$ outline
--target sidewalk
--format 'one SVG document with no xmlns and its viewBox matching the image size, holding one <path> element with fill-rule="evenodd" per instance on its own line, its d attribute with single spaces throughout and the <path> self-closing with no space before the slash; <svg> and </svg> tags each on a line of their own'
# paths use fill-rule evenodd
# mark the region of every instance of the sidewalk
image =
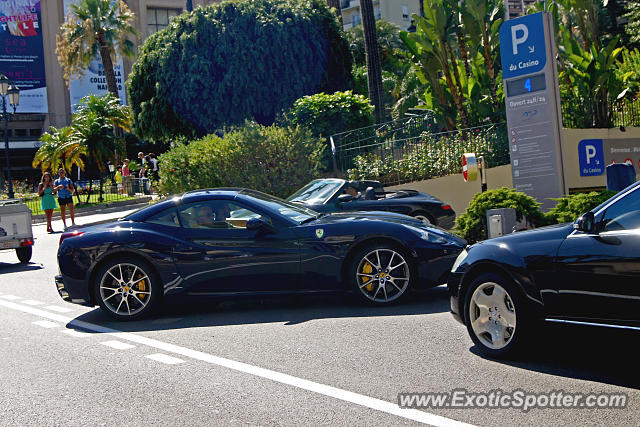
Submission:
<svg viewBox="0 0 640 427">
<path fill-rule="evenodd" d="M 114 212 L 119 212 L 130 211 L 147 206 L 152 199 L 151 195 L 131 200 L 127 200 L 109 203 L 83 208 L 75 208 L 75 217 L 77 218 L 90 215 L 102 214 Z M 46 214 L 32 215 L 32 221 L 33 225 L 46 223 Z M 53 220 L 59 220 L 61 217 L 59 212 L 54 212 L 53 216 Z M 68 209 L 66 215 L 69 224 L 71 223 Z"/>
</svg>

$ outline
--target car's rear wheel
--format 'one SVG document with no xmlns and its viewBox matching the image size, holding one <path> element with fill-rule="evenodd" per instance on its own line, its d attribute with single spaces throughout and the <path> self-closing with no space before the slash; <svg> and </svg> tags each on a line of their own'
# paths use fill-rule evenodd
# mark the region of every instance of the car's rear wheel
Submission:
<svg viewBox="0 0 640 427">
<path fill-rule="evenodd" d="M 488 273 L 481 275 L 472 282 L 467 291 L 465 301 L 465 322 L 469 333 L 473 341 L 482 353 L 491 357 L 500 358 L 511 356 L 521 350 L 529 336 L 530 326 L 534 319 L 521 297 L 521 293 L 511 281 L 498 274 Z"/>
<path fill-rule="evenodd" d="M 353 292 L 363 302 L 376 305 L 384 305 L 394 303 L 402 299 L 408 292 L 413 281 L 410 262 L 409 258 L 404 251 L 394 246 L 382 244 L 383 245 L 368 246 L 358 251 L 352 258 L 348 270 L 348 276 Z"/>
<path fill-rule="evenodd" d="M 99 305 L 108 315 L 119 320 L 132 320 L 142 318 L 150 314 L 155 308 L 160 297 L 161 288 L 153 269 L 143 260 L 122 258 L 110 261 L 101 266 L 95 277 L 94 288 L 94 295 Z"/>
<path fill-rule="evenodd" d="M 435 223 L 433 219 L 428 213 L 421 211 L 416 211 L 418 212 L 414 212 L 411 216 L 422 221 L 423 222 L 428 225 L 430 224 L 434 224 Z"/>
<path fill-rule="evenodd" d="M 25 247 L 16 248 L 16 253 L 20 263 L 25 264 L 29 262 L 32 256 L 32 246 L 23 246 Z"/>
</svg>

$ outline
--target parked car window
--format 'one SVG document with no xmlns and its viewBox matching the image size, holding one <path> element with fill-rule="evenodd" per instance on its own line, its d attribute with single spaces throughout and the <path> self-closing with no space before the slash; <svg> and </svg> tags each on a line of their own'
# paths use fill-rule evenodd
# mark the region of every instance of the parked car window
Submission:
<svg viewBox="0 0 640 427">
<path fill-rule="evenodd" d="M 287 201 L 294 202 L 303 202 L 310 205 L 322 204 L 336 192 L 343 185 L 343 181 L 333 180 L 314 180 L 303 187 L 287 198 Z"/>
<path fill-rule="evenodd" d="M 259 218 L 270 224 L 272 223 L 271 219 L 267 216 L 234 202 L 223 200 L 211 200 L 187 204 L 179 208 L 179 213 L 184 227 L 189 228 L 212 229 L 245 229 L 247 221 L 252 218 Z"/>
<path fill-rule="evenodd" d="M 180 227 L 180 224 L 177 211 L 175 207 L 170 208 L 162 211 L 152 216 L 146 220 L 147 223 L 151 223 L 174 227 Z"/>
<path fill-rule="evenodd" d="M 250 190 L 243 190 L 243 194 L 249 197 L 259 200 L 264 205 L 268 206 L 271 210 L 276 211 L 281 215 L 286 217 L 300 224 L 317 217 L 318 213 L 312 210 L 266 194 Z"/>
<path fill-rule="evenodd" d="M 635 190 L 630 193 L 607 208 L 603 217 L 604 227 L 604 231 L 630 230 L 640 228 L 640 190 Z"/>
</svg>

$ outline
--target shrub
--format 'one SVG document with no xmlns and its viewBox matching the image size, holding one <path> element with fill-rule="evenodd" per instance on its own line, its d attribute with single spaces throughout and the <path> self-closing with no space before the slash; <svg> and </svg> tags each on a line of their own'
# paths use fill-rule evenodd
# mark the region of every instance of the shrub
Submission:
<svg viewBox="0 0 640 427">
<path fill-rule="evenodd" d="M 500 188 L 476 194 L 469 204 L 465 212 L 457 220 L 457 232 L 470 243 L 486 239 L 487 235 L 486 213 L 488 209 L 503 208 L 512 208 L 516 209 L 516 217 L 519 221 L 525 218 L 534 225 L 540 225 L 544 224 L 544 220 L 539 210 L 540 204 L 533 198 L 521 192 L 508 188 Z"/>
<path fill-rule="evenodd" d="M 606 190 L 601 192 L 579 193 L 570 195 L 560 198 L 554 199 L 557 203 L 555 207 L 545 214 L 548 223 L 558 223 L 573 222 L 581 215 L 590 211 L 617 193 L 613 191 Z"/>
<path fill-rule="evenodd" d="M 221 2 L 202 7 L 174 18 L 167 28 L 151 35 L 139 49 L 139 56 L 133 67 L 127 83 L 134 119 L 135 133 L 142 138 L 152 140 L 167 140 L 180 135 L 205 135 L 227 126 L 242 125 L 246 119 L 253 119 L 264 125 L 272 124 L 277 113 L 290 107 L 295 100 L 305 95 L 324 91 L 331 92 L 352 88 L 351 57 L 336 16 L 324 0 L 242 0 Z"/>
<path fill-rule="evenodd" d="M 177 193 L 196 189 L 226 186 L 235 187 L 247 187 L 285 198 L 308 181 L 318 177 L 321 165 L 320 161 L 323 145 L 320 139 L 313 136 L 309 130 L 301 127 L 289 127 L 263 126 L 253 123 L 248 123 L 237 130 L 226 134 L 223 139 L 213 134 L 188 143 L 184 141 L 178 143 L 168 152 L 160 156 L 161 191 L 165 193 Z"/>
</svg>

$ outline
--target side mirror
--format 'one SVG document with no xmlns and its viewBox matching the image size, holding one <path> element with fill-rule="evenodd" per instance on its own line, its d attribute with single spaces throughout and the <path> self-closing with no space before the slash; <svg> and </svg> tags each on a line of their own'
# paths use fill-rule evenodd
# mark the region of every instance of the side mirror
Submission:
<svg viewBox="0 0 640 427">
<path fill-rule="evenodd" d="M 352 195 L 348 194 L 343 194 L 339 196 L 338 197 L 337 201 L 341 203 L 348 202 L 352 201 L 354 198 Z"/>
<path fill-rule="evenodd" d="M 256 217 L 252 218 L 250 218 L 246 223 L 246 229 L 248 230 L 257 231 L 262 230 L 268 232 L 274 232 L 275 230 L 273 227 L 261 219 Z"/>
<path fill-rule="evenodd" d="M 589 212 L 582 215 L 581 217 L 577 219 L 573 226 L 577 230 L 585 233 L 592 234 L 596 232 L 596 227 L 594 214 L 593 212 Z"/>
</svg>

